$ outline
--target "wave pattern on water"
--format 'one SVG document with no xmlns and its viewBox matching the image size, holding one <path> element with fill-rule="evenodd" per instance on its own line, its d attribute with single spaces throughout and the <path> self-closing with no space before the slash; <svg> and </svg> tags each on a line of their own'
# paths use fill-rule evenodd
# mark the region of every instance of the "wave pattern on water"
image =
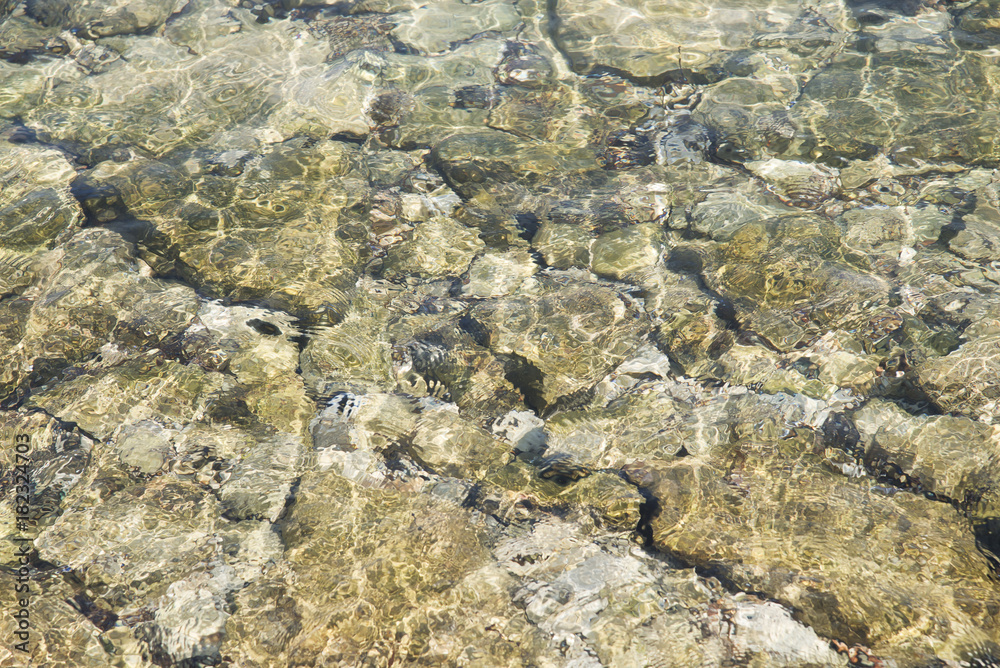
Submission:
<svg viewBox="0 0 1000 668">
<path fill-rule="evenodd" d="M 0 534 L 0 604 L 25 608 L 14 586 L 28 578 L 32 665 L 111 666 L 526 666 L 982 666 L 1000 664 L 1000 143 L 1000 14 L 994 1 L 730 0 L 254 0 L 0 0 Z M 0 665 L 27 665 L 14 623 L 0 627 Z M 31 544 L 26 566 L 13 545 Z"/>
</svg>

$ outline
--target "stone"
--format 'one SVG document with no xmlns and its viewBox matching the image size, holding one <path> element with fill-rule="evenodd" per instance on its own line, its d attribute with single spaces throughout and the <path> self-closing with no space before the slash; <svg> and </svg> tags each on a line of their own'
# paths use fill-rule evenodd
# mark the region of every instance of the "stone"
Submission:
<svg viewBox="0 0 1000 668">
<path fill-rule="evenodd" d="M 164 2 L 149 0 L 120 0 L 112 5 L 88 0 L 77 1 L 63 0 L 29 0 L 26 5 L 27 12 L 42 23 L 76 31 L 86 38 L 93 39 L 115 35 L 146 32 L 160 27 L 173 14 L 182 10 L 188 0 L 171 0 Z"/>
<path fill-rule="evenodd" d="M 101 598 L 115 608 L 165 593 L 171 583 L 192 573 L 221 540 L 213 536 L 222 527 L 221 507 L 196 484 L 158 479 L 149 484 L 139 484 L 125 489 L 94 506 L 74 508 L 66 512 L 36 539 L 35 546 L 42 557 L 70 567 L 87 586 L 102 591 Z"/>
<path fill-rule="evenodd" d="M 648 223 L 628 227 L 623 230 L 605 233 L 596 239 L 591 247 L 591 269 L 595 274 L 620 280 L 635 279 L 635 275 L 653 266 L 660 260 L 663 248 L 662 239 L 662 229 L 655 224 Z"/>
<path fill-rule="evenodd" d="M 386 260 L 386 276 L 392 278 L 397 278 L 403 275 L 412 275 L 427 278 L 434 278 L 446 276 L 458 276 L 466 271 L 474 258 L 484 245 L 475 233 L 458 224 L 454 219 L 437 217 L 417 226 L 414 231 L 413 239 L 393 248 Z"/>
<path fill-rule="evenodd" d="M 939 498 L 960 501 L 977 497 L 995 486 L 997 478 L 998 446 L 1000 428 L 962 417 L 942 416 L 910 416 L 894 405 L 884 401 L 872 401 L 852 416 L 865 443 L 864 460 L 871 470 L 888 472 L 902 486 L 918 492 L 929 492 Z"/>
<path fill-rule="evenodd" d="M 504 253 L 488 252 L 474 260 L 469 269 L 469 280 L 462 288 L 463 294 L 472 297 L 484 298 L 505 296 L 516 292 L 525 279 L 535 274 L 540 269 L 525 250 Z"/>
<path fill-rule="evenodd" d="M 978 337 L 970 337 L 968 341 L 945 356 L 928 358 L 915 368 L 918 381 L 935 403 L 947 412 L 970 417 L 985 418 L 989 423 L 993 421 L 997 404 L 997 376 L 1000 371 L 1000 331 L 995 330 L 997 321 L 993 320 L 993 332 L 988 330 Z"/>
<path fill-rule="evenodd" d="M 636 78 L 652 78 L 669 73 L 705 76 L 724 63 L 731 54 L 737 54 L 760 41 L 757 34 L 764 32 L 773 40 L 775 56 L 792 68 L 799 69 L 820 53 L 829 51 L 835 36 L 829 29 L 818 31 L 805 20 L 798 4 L 778 2 L 766 10 L 751 9 L 737 2 L 701 6 L 662 0 L 651 4 L 631 0 L 592 0 L 560 8 L 555 36 L 556 42 L 568 57 L 575 71 L 586 74 L 601 65 L 625 71 Z M 829 21 L 825 25 L 838 26 L 834 3 L 824 3 L 816 9 Z M 783 47 L 787 45 L 806 51 L 800 54 Z M 804 39 L 807 32 L 815 40 Z"/>
<path fill-rule="evenodd" d="M 511 0 L 490 0 L 472 5 L 453 0 L 447 0 L 442 4 L 438 4 L 433 7 L 423 6 L 397 16 L 393 34 L 402 43 L 421 54 L 434 54 L 450 50 L 453 44 L 470 38 L 477 34 L 489 31 L 504 34 L 512 34 L 519 22 L 519 16 Z"/>
<path fill-rule="evenodd" d="M 163 161 L 140 159 L 120 164 L 109 160 L 90 171 L 79 189 L 92 216 L 114 223 L 124 234 L 137 236 L 149 262 L 166 273 L 175 271 L 213 295 L 239 300 L 258 299 L 269 305 L 322 322 L 338 321 L 348 306 L 359 263 L 367 253 L 367 229 L 356 217 L 368 194 L 363 170 L 359 175 L 357 149 L 340 142 L 326 141 L 315 144 L 299 140 L 273 147 L 259 156 L 230 151 L 202 153 Z M 309 258 L 298 253 L 303 246 L 311 249 Z M 321 206 L 309 205 L 310 198 L 325 203 Z M 286 223 L 295 217 L 301 222 L 293 227 Z M 186 180 L 196 175 L 197 186 Z"/>
<path fill-rule="evenodd" d="M 92 228 L 79 231 L 54 250 L 38 256 L 31 266 L 35 273 L 30 288 L 26 287 L 20 300 L 6 300 L 0 310 L 7 311 L 10 324 L 5 330 L 10 345 L 2 356 L 5 370 L 0 376 L 0 394 L 7 395 L 20 386 L 43 385 L 57 372 L 96 353 L 106 345 L 126 347 L 147 351 L 170 340 L 187 326 L 197 310 L 197 299 L 192 289 L 177 284 L 150 278 L 138 271 L 134 247 L 116 234 L 106 229 Z"/>
<path fill-rule="evenodd" d="M 52 418 L 40 412 L 6 411 L 0 413 L 0 436 L 11 445 L 0 453 L 0 468 L 11 483 L 5 487 L 0 504 L 0 530 L 6 536 L 32 538 L 54 522 L 65 509 L 65 499 L 83 477 L 90 458 L 92 442 L 77 431 L 68 429 Z M 14 568 L 19 567 L 16 549 L 12 549 L 2 562 Z M 31 517 L 29 523 L 18 522 L 18 515 Z M 17 512 L 26 505 L 28 512 Z M 26 493 L 25 484 L 31 485 Z M 24 483 L 25 476 L 30 482 Z"/>
<path fill-rule="evenodd" d="M 812 453 L 793 454 L 795 440 L 782 442 L 762 439 L 744 444 L 721 459 L 683 458 L 663 465 L 652 488 L 664 511 L 653 522 L 654 544 L 696 565 L 718 567 L 735 585 L 760 591 L 799 610 L 798 618 L 824 636 L 871 647 L 876 654 L 893 656 L 901 665 L 921 665 L 932 655 L 958 660 L 958 646 L 974 637 L 991 638 L 996 634 L 989 571 L 985 558 L 973 547 L 974 539 L 966 521 L 947 505 L 905 493 L 883 494 L 867 480 L 850 481 L 826 470 Z M 950 619 L 971 621 L 907 637 L 906 633 L 945 613 Z M 940 543 L 953 547 L 944 553 L 932 547 Z M 775 470 L 776 457 L 786 462 L 780 473 Z M 930 577 L 914 581 L 914 570 Z"/>
<path fill-rule="evenodd" d="M 237 612 L 227 621 L 227 640 L 221 651 L 248 661 L 304 661 L 331 660 L 354 662 L 365 657 L 407 657 L 441 663 L 477 656 L 482 665 L 520 666 L 541 642 L 537 632 L 517 614 L 507 594 L 510 578 L 490 564 L 481 531 L 468 524 L 469 511 L 429 495 L 365 488 L 349 482 L 332 472 L 307 474 L 301 482 L 298 501 L 283 531 L 290 563 L 296 570 L 295 584 L 275 576 L 254 584 L 235 595 Z M 372 615 L 356 614 L 359 595 Z M 471 599 L 489 603 L 471 612 L 467 605 Z M 501 634 L 483 634 L 483 628 L 496 624 Z M 433 616 L 427 614 L 429 601 L 435 601 Z M 519 645 L 503 639 L 517 638 Z"/>
<path fill-rule="evenodd" d="M 633 308 L 613 290 L 596 284 L 559 285 L 547 279 L 536 282 L 534 297 L 529 289 L 509 298 L 499 298 L 473 307 L 469 315 L 482 325 L 489 334 L 489 347 L 495 354 L 513 357 L 522 368 L 517 372 L 522 380 L 514 383 L 524 393 L 529 404 L 544 409 L 586 392 L 619 362 L 627 358 L 636 347 L 634 336 L 646 327 L 633 314 Z"/>
<path fill-rule="evenodd" d="M 3 248 L 11 250 L 27 251 L 49 247 L 73 234 L 83 223 L 82 211 L 69 189 L 75 175 L 73 167 L 59 151 L 26 145 L 4 144 L 0 150 L 0 158 L 5 166 L 0 176 L 4 187 L 0 199 L 0 232 L 3 236 Z"/>
</svg>

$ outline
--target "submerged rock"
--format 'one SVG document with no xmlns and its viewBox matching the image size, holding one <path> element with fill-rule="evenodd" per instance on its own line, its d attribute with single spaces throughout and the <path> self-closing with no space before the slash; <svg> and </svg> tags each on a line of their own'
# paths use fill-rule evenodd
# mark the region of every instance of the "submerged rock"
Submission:
<svg viewBox="0 0 1000 668">
<path fill-rule="evenodd" d="M 4 187 L 0 196 L 0 231 L 3 249 L 26 251 L 49 247 L 73 234 L 82 224 L 82 213 L 70 190 L 70 183 L 75 176 L 74 168 L 59 151 L 31 146 L 6 143 L 0 146 L 0 158 L 4 166 L 0 176 Z"/>
<path fill-rule="evenodd" d="M 825 166 L 792 161 L 772 159 L 764 161 L 754 161 L 746 163 L 746 168 L 765 182 L 769 190 L 775 193 L 782 202 L 795 206 L 810 209 L 826 204 L 840 192 L 840 184 L 837 171 Z"/>
<path fill-rule="evenodd" d="M 17 4 L 17 0 L 3 0 L 3 2 L 0 2 L 0 22 L 7 18 L 13 11 Z"/>
<path fill-rule="evenodd" d="M 90 461 L 91 440 L 40 412 L 16 412 L 4 411 L 0 416 L 0 433 L 11 445 L 0 453 L 0 468 L 3 472 L 3 495 L 0 499 L 0 534 L 7 536 L 33 537 L 55 521 L 64 510 L 64 501 L 83 476 Z M 3 562 L 15 569 L 19 566 L 15 549 Z M 29 522 L 23 523 L 18 520 L 18 515 L 30 517 Z M 18 512 L 26 507 L 28 512 Z"/>
<path fill-rule="evenodd" d="M 228 15 L 236 19 L 235 25 L 223 29 L 198 51 L 191 50 L 189 39 L 179 34 L 180 45 L 165 37 L 126 38 L 121 44 L 121 58 L 83 81 L 65 77 L 43 94 L 44 98 L 25 115 L 25 124 L 49 142 L 71 146 L 94 162 L 94 154 L 132 146 L 158 157 L 181 147 L 190 148 L 246 122 L 261 129 L 257 137 L 277 142 L 307 129 L 329 135 L 333 133 L 367 134 L 367 123 L 363 120 L 364 93 L 372 77 L 363 66 L 332 69 L 323 63 L 330 47 L 318 38 L 297 39 L 281 26 L 256 24 L 249 12 L 228 8 Z M 196 14 L 216 18 L 217 8 L 201 2 Z M 345 97 L 335 91 L 353 82 L 355 86 Z M 170 3 L 155 2 L 158 12 L 166 11 Z M 262 128 L 261 123 L 273 114 L 273 120 Z"/>
<path fill-rule="evenodd" d="M 443 663 L 474 659 L 478 665 L 523 665 L 542 641 L 539 632 L 524 620 L 509 600 L 510 577 L 490 563 L 483 530 L 469 524 L 470 512 L 449 501 L 429 495 L 365 488 L 329 472 L 307 474 L 301 482 L 298 501 L 282 532 L 295 579 L 282 578 L 280 572 L 235 594 L 236 612 L 227 622 L 227 641 L 222 651 L 243 661 L 313 663 L 324 660 L 355 663 L 359 660 L 401 658 Z M 357 614 L 359 601 L 368 613 Z M 486 627 L 496 628 L 497 633 L 482 632 Z M 480 603 L 472 609 L 467 605 L 474 600 Z"/>
<path fill-rule="evenodd" d="M 706 6 L 663 0 L 651 3 L 634 0 L 591 0 L 559 7 L 555 38 L 577 72 L 588 73 L 601 65 L 624 71 L 637 78 L 651 78 L 670 73 L 710 76 L 733 55 L 754 46 L 768 46 L 767 39 L 773 40 L 775 54 L 787 66 L 798 69 L 831 47 L 835 36 L 829 26 L 838 24 L 836 4 L 823 2 L 815 10 L 821 17 L 823 29 L 817 30 L 798 3 L 776 2 L 765 10 L 749 8 L 738 2 L 724 2 Z"/>
<path fill-rule="evenodd" d="M 916 367 L 916 371 L 920 385 L 943 410 L 992 422 L 995 420 L 997 403 L 999 399 L 997 378 L 1000 373 L 1000 324 L 995 320 L 989 320 L 978 324 L 974 330 L 965 330 L 969 340 L 945 356 L 928 358 Z"/>
<path fill-rule="evenodd" d="M 653 560 L 621 539 L 589 533 L 570 522 L 547 519 L 534 524 L 528 532 L 509 532 L 492 550 L 505 568 L 524 582 L 514 593 L 515 600 L 532 622 L 552 636 L 546 654 L 552 656 L 558 642 L 562 654 L 585 656 L 588 650 L 598 656 L 602 665 L 716 665 L 737 657 L 748 662 L 757 658 L 775 665 L 800 665 L 803 661 L 825 666 L 840 664 L 834 652 L 807 628 L 793 621 L 787 611 L 772 603 L 762 603 L 749 597 L 737 601 L 713 588 L 711 582 L 695 577 L 691 570 L 670 569 L 661 561 Z M 726 617 L 736 626 L 736 633 L 727 632 Z M 760 634 L 772 634 L 769 642 L 760 644 Z"/>
<path fill-rule="evenodd" d="M 434 218 L 416 226 L 411 240 L 401 243 L 390 251 L 386 261 L 385 274 L 387 278 L 399 278 L 403 275 L 411 275 L 427 278 L 437 278 L 447 276 L 458 276 L 466 271 L 478 252 L 485 246 L 477 235 L 452 219 L 442 218 Z"/>
<path fill-rule="evenodd" d="M 870 469 L 881 473 L 898 485 L 920 492 L 929 492 L 937 497 L 963 502 L 986 494 L 996 486 L 1000 464 L 1000 428 L 966 418 L 946 416 L 911 416 L 888 402 L 874 401 L 854 414 L 853 418 L 866 442 L 864 446 L 864 461 Z"/>
<path fill-rule="evenodd" d="M 366 225 L 359 216 L 366 207 L 368 188 L 357 150 L 351 145 L 333 141 L 311 142 L 300 140 L 276 146 L 260 155 L 246 151 L 202 152 L 164 161 L 138 159 L 124 163 L 106 161 L 92 170 L 76 185 L 90 214 L 100 220 L 115 221 L 116 228 L 137 237 L 151 263 L 164 273 L 176 273 L 217 295 L 238 300 L 256 299 L 320 322 L 338 321 L 347 307 L 360 262 L 368 254 Z"/>
<path fill-rule="evenodd" d="M 1000 550 L 997 432 L 1000 205 L 995 179 L 997 117 L 990 3 L 774 1 L 766 5 L 623 0 L 446 2 L 425 6 L 414 0 L 27 1 L 19 9 L 0 6 L 0 423 L 4 439 L 30 432 L 34 525 L 19 528 L 10 447 L 0 457 L 0 530 L 35 541 L 28 567 L 37 602 L 37 661 L 77 666 L 232 665 L 690 666 L 985 665 L 1000 658 L 995 556 Z M 0 664 L 15 656 L 10 626 L 0 629 Z M 0 604 L 14 604 L 8 550 Z"/>
<path fill-rule="evenodd" d="M 222 542 L 212 535 L 222 528 L 221 510 L 213 499 L 206 499 L 203 490 L 195 484 L 161 480 L 128 488 L 92 507 L 77 508 L 65 513 L 35 541 L 36 548 L 44 559 L 71 567 L 88 586 L 100 588 L 104 599 L 116 608 L 165 593 L 170 583 L 193 572 Z"/>
<path fill-rule="evenodd" d="M 979 163 L 994 163 L 999 149 L 987 129 L 997 119 L 989 101 L 995 95 L 990 82 L 993 65 L 968 52 L 949 56 L 935 54 L 925 47 L 919 50 L 907 48 L 881 53 L 844 53 L 837 56 L 804 87 L 801 100 L 790 113 L 792 120 L 808 138 L 801 147 L 810 147 L 819 159 L 835 166 L 842 166 L 847 160 L 872 158 L 879 150 L 889 151 L 897 164 L 919 165 L 921 161 Z M 956 114 L 951 107 L 955 90 L 963 90 L 962 103 L 967 112 Z M 948 62 L 955 57 L 961 58 L 962 66 L 952 67 Z M 916 38 L 926 44 L 933 36 L 926 33 Z"/>
<path fill-rule="evenodd" d="M 393 34 L 403 44 L 422 54 L 433 54 L 448 50 L 452 45 L 484 32 L 512 33 L 518 25 L 520 18 L 511 0 L 487 0 L 471 5 L 455 0 L 446 0 L 431 7 L 423 6 L 397 16 Z"/>
<path fill-rule="evenodd" d="M 173 14 L 183 9 L 188 0 L 124 0 L 110 5 L 90 0 L 28 0 L 25 7 L 30 15 L 45 24 L 75 31 L 82 36 L 91 39 L 115 35 L 145 32 L 160 27 Z"/>
<path fill-rule="evenodd" d="M 153 279 L 139 272 L 133 246 L 114 233 L 103 229 L 86 229 L 78 232 L 57 249 L 39 256 L 32 266 L 35 274 L 30 288 L 26 288 L 19 299 L 4 300 L 0 310 L 7 313 L 7 326 L 1 330 L 10 344 L 0 355 L 4 370 L 0 375 L 0 394 L 7 395 L 19 387 L 44 384 L 67 366 L 78 363 L 109 345 L 108 352 L 125 348 L 143 352 L 169 341 L 188 325 L 197 309 L 197 299 L 192 289 L 174 283 Z"/>
<path fill-rule="evenodd" d="M 584 400 L 590 388 L 618 363 L 627 358 L 638 346 L 638 336 L 648 329 L 639 310 L 615 290 L 600 284 L 577 283 L 564 286 L 547 275 L 516 296 L 488 301 L 472 308 L 470 315 L 489 334 L 489 346 L 496 354 L 509 357 L 514 365 L 515 383 L 526 396 L 526 401 L 542 410 L 577 400 Z"/>
<path fill-rule="evenodd" d="M 905 493 L 886 493 L 866 480 L 850 481 L 828 471 L 817 456 L 800 450 L 800 442 L 762 440 L 723 450 L 710 459 L 687 458 L 651 467 L 656 481 L 651 487 L 663 510 L 652 522 L 655 545 L 690 562 L 717 570 L 736 586 L 760 591 L 799 610 L 799 619 L 827 637 L 870 646 L 876 654 L 892 656 L 902 665 L 923 665 L 931 655 L 958 661 L 963 643 L 992 640 L 996 637 L 995 595 L 988 563 L 977 549 L 969 525 L 950 506 Z M 952 621 L 945 625 L 926 626 L 943 615 Z M 913 578 L 914 571 L 927 577 Z"/>
<path fill-rule="evenodd" d="M 142 664 L 142 649 L 127 630 L 118 633 L 128 638 L 114 646 L 106 642 L 118 618 L 105 602 L 98 603 L 80 587 L 50 571 L 43 574 L 34 569 L 30 585 L 30 615 L 37 618 L 31 620 L 30 651 L 45 655 L 49 661 L 78 666 L 105 666 L 120 668 Z M 15 571 L 5 571 L 0 574 L 0 605 L 13 612 L 20 610 L 20 602 L 24 600 L 24 592 L 17 591 L 18 577 Z M 17 647 L 23 640 L 16 635 L 19 631 L 16 624 L 0 629 L 0 640 L 5 644 L 0 650 L 0 662 L 13 665 L 22 660 L 23 654 Z"/>
</svg>

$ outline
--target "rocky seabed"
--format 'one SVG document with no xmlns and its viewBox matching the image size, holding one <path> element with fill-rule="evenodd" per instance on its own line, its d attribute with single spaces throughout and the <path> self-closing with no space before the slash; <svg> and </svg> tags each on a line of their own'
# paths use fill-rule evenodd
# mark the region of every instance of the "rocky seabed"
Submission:
<svg viewBox="0 0 1000 668">
<path fill-rule="evenodd" d="M 1000 665 L 1000 40 L 1000 6 L 994 0 L 686 0 L 0 0 L 0 535 L 0 666 L 463 666 L 613 667 L 766 666 L 970 667 Z M 12 615 L 30 612 L 28 632 Z"/>
</svg>

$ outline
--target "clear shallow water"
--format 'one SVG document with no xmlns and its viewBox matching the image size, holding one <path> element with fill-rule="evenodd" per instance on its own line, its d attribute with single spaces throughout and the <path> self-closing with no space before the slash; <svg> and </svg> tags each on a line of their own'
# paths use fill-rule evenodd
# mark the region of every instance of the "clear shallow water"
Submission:
<svg viewBox="0 0 1000 668">
<path fill-rule="evenodd" d="M 358 2 L 325 7 L 207 1 L 33 2 L 0 5 L 0 394 L 3 398 L 2 527 L 2 665 L 454 665 L 458 666 L 989 665 L 998 662 L 997 530 L 1000 208 L 997 174 L 998 10 L 992 2 L 554 2 Z"/>
</svg>

